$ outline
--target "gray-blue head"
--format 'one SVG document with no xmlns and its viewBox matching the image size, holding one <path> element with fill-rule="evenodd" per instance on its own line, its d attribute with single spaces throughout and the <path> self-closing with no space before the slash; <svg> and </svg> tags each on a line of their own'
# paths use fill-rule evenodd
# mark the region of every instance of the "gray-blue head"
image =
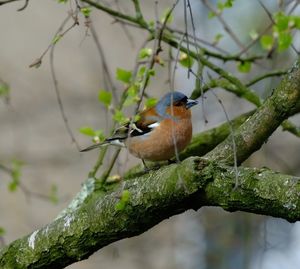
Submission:
<svg viewBox="0 0 300 269">
<path fill-rule="evenodd" d="M 185 106 L 186 109 L 188 109 L 197 104 L 198 104 L 198 101 L 190 99 L 185 95 L 182 93 L 177 91 L 173 91 L 166 94 L 165 94 L 157 104 L 156 107 L 157 112 L 161 115 L 164 115 L 167 107 L 171 106 L 172 103 L 174 107 L 179 105 L 182 106 Z"/>
</svg>

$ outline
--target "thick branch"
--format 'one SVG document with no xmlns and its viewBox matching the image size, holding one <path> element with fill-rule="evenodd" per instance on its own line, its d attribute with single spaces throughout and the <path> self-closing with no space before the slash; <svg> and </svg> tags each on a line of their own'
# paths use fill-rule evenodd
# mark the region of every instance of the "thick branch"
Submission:
<svg viewBox="0 0 300 269">
<path fill-rule="evenodd" d="M 274 92 L 254 114 L 235 132 L 234 137 L 237 149 L 237 158 L 239 163 L 241 163 L 249 157 L 254 152 L 259 149 L 262 145 L 283 121 L 295 113 L 298 112 L 300 100 L 300 60 L 298 60 L 291 69 L 284 77 L 277 89 Z M 205 156 L 209 159 L 222 161 L 228 164 L 233 164 L 232 138 L 228 137 L 224 142 L 219 145 Z"/>
<path fill-rule="evenodd" d="M 84 190 L 93 190 L 82 202 L 80 206 L 71 212 L 65 214 L 50 224 L 21 239 L 15 241 L 0 252 L 0 268 L 62 268 L 67 265 L 86 258 L 95 251 L 113 242 L 127 237 L 131 237 L 142 233 L 166 218 L 182 212 L 188 209 L 198 209 L 203 206 L 220 206 L 226 210 L 231 211 L 240 210 L 284 218 L 290 221 L 296 221 L 300 219 L 300 178 L 284 175 L 265 169 L 239 168 L 240 187 L 237 191 L 233 191 L 235 176 L 233 168 L 219 165 L 197 157 L 192 157 L 179 164 L 174 164 L 138 177 L 132 178 L 124 182 L 123 189 L 130 193 L 130 198 L 124 209 L 120 210 L 115 208 L 119 201 L 120 193 L 118 189 L 104 193 L 102 190 L 98 190 L 95 182 L 92 178 L 86 183 L 90 186 Z"/>
</svg>

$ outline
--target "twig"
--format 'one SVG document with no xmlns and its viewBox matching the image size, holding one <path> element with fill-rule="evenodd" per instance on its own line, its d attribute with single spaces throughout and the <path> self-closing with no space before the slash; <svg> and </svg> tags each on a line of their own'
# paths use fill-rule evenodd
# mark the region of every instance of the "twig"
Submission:
<svg viewBox="0 0 300 269">
<path fill-rule="evenodd" d="M 116 93 L 116 89 L 113 82 L 112 76 L 109 69 L 104 51 L 102 46 L 99 40 L 99 38 L 95 29 L 93 23 L 91 23 L 90 28 L 92 36 L 98 51 L 100 58 L 104 74 L 104 78 L 108 83 L 109 88 L 111 91 L 115 101 L 115 103 L 118 103 L 118 97 Z"/>
<path fill-rule="evenodd" d="M 29 3 L 29 0 L 25 0 L 25 2 L 24 6 L 18 9 L 17 11 L 21 11 L 25 10 Z"/>
<path fill-rule="evenodd" d="M 195 37 L 197 42 L 202 43 L 207 46 L 211 47 L 216 50 L 222 53 L 228 54 L 228 52 L 221 48 L 220 48 L 214 44 L 198 37 Z M 179 29 L 176 29 L 169 26 L 167 26 L 166 29 L 172 33 L 175 33 L 180 35 L 181 37 L 185 32 Z M 193 36 L 189 34 L 187 34 L 189 38 L 192 38 Z"/>
<path fill-rule="evenodd" d="M 7 174 L 11 175 L 13 172 L 13 170 L 6 166 L 0 163 L 0 169 L 7 173 Z"/>
<path fill-rule="evenodd" d="M 100 178 L 101 181 L 105 181 L 109 176 L 111 172 L 118 157 L 121 150 L 121 148 L 118 148 L 115 152 L 113 156 L 107 169 L 105 170 Z"/>
<path fill-rule="evenodd" d="M 144 21 L 142 21 L 137 18 L 130 16 L 107 7 L 99 3 L 95 2 L 91 0 L 81 0 L 81 1 L 89 4 L 92 6 L 96 7 L 96 8 L 106 12 L 107 13 L 114 17 L 117 17 L 139 25 L 143 28 L 148 29 L 148 24 Z"/>
<path fill-rule="evenodd" d="M 0 6 L 6 4 L 13 3 L 11 2 L 21 1 L 19 0 L 4 0 L 6 1 L 1 1 L 0 4 Z"/>
<path fill-rule="evenodd" d="M 285 75 L 287 72 L 287 70 L 274 70 L 276 71 L 272 71 L 268 73 L 266 73 L 257 77 L 245 84 L 247 88 L 248 87 L 249 87 L 264 79 L 269 77 L 280 76 Z"/>
<path fill-rule="evenodd" d="M 239 47 L 242 49 L 244 48 L 244 46 L 243 44 L 238 38 L 227 23 L 223 18 L 219 12 L 215 10 L 213 6 L 210 4 L 208 0 L 202 0 L 202 3 L 216 16 L 222 25 L 224 29 Z"/>
<path fill-rule="evenodd" d="M 219 99 L 216 93 L 213 90 L 211 91 L 217 100 L 220 104 L 225 115 L 227 123 L 228 123 L 232 140 L 232 149 L 234 162 L 235 178 L 235 185 L 233 190 L 235 190 L 238 188 L 239 184 L 239 179 L 238 166 L 237 153 L 237 149 L 235 139 L 234 130 L 232 125 L 232 121 L 230 120 L 227 112 L 223 103 L 221 99 Z"/>
<path fill-rule="evenodd" d="M 275 22 L 273 18 L 272 14 L 267 8 L 261 1 L 262 0 L 258 0 L 259 3 L 262 7 L 266 13 L 270 20 L 273 24 L 274 26 Z M 299 51 L 296 48 L 292 42 L 291 46 L 293 50 L 298 54 L 296 55 L 299 55 Z"/>
<path fill-rule="evenodd" d="M 120 22 L 121 27 L 123 30 L 125 34 L 131 45 L 131 47 L 134 47 L 134 42 L 133 37 L 127 27 L 126 22 L 122 21 L 123 20 L 118 20 L 119 24 Z M 115 0 L 117 8 L 117 9 L 120 13 L 121 9 L 119 3 L 119 1 L 117 0 Z"/>
<path fill-rule="evenodd" d="M 58 79 L 57 81 L 54 65 L 54 52 L 55 46 L 52 46 L 50 52 L 50 64 L 51 74 L 54 85 L 55 92 L 56 94 L 57 100 L 62 118 L 64 122 L 64 124 L 68 133 L 71 138 L 72 143 L 74 143 L 78 151 L 80 151 L 80 147 L 77 141 L 76 140 L 71 128 L 68 122 L 68 119 L 65 113 L 58 85 Z"/>
</svg>

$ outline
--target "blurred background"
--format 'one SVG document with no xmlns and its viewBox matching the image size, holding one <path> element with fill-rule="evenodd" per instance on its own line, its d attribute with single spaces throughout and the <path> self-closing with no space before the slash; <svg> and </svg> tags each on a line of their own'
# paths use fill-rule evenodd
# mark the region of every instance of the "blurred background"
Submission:
<svg viewBox="0 0 300 269">
<path fill-rule="evenodd" d="M 13 192 L 8 189 L 11 179 L 4 171 L 0 170 L 0 227 L 6 229 L 3 238 L 6 244 L 52 221 L 80 189 L 97 158 L 97 151 L 80 154 L 68 135 L 59 110 L 49 66 L 49 53 L 45 56 L 39 68 L 29 68 L 30 64 L 36 60 L 50 44 L 55 33 L 70 9 L 69 4 L 60 4 L 52 0 L 43 1 L 31 0 L 28 7 L 22 12 L 15 11 L 24 3 L 20 2 L 0 6 L 0 79 L 9 84 L 11 91 L 8 103 L 0 99 L 0 163 L 10 167 L 15 159 L 22 162 L 20 182 L 24 187 Z M 291 224 L 284 220 L 243 213 L 228 213 L 218 208 L 202 208 L 198 212 L 190 211 L 166 220 L 138 237 L 119 241 L 99 251 L 86 260 L 69 266 L 70 269 L 115 268 L 173 269 L 177 268 L 194 269 L 206 268 L 210 269 L 251 268 L 274 269 L 278 268 L 295 269 L 300 267 L 300 224 Z M 54 63 L 61 96 L 69 124 L 80 146 L 84 147 L 90 144 L 90 139 L 78 132 L 82 126 L 91 126 L 108 132 L 112 124 L 111 116 L 98 100 L 98 91 L 104 87 L 101 60 L 91 35 L 86 35 L 86 28 L 82 17 L 79 26 L 68 32 L 57 44 L 54 56 Z M 137 54 L 147 35 L 141 30 L 123 27 L 102 11 L 93 10 L 91 16 L 113 77 L 117 67 L 130 70 L 134 67 Z M 266 166 L 272 169 L 300 176 L 300 139 L 279 128 L 259 152 L 255 153 L 244 165 L 260 167 Z M 240 0 L 235 3 L 233 8 L 224 13 L 224 18 L 243 42 L 250 41 L 249 32 L 254 28 L 258 33 L 270 20 L 257 1 Z M 198 133 L 226 120 L 224 112 L 213 94 L 207 93 L 204 110 L 199 106 L 193 109 L 194 132 Z M 213 40 L 216 34 L 224 31 L 217 19 L 208 19 L 208 11 L 199 0 L 192 0 L 192 6 L 197 36 L 207 40 Z M 254 65 L 251 74 L 240 74 L 244 82 L 268 69 L 283 69 L 289 67 L 297 58 L 294 52 L 288 51 L 274 57 L 269 63 Z M 252 109 L 252 105 L 218 88 L 215 92 L 222 101 L 230 118 Z M 167 80 L 168 68 L 156 67 L 156 75 L 147 89 L 147 94 L 158 98 L 170 89 Z M 193 91 L 195 82 L 193 77 L 188 78 L 186 68 L 178 67 L 174 81 L 175 87 L 188 95 Z M 123 150 L 114 171 L 121 174 L 139 161 Z M 263 97 L 268 96 L 280 79 L 267 79 L 253 87 Z M 172 27 L 184 29 L 184 16 L 181 2 L 175 9 Z M 155 2 L 151 0 L 140 0 L 146 19 L 154 18 Z M 232 53 L 238 48 L 225 34 L 221 42 L 223 48 Z M 159 1 L 158 10 L 161 15 L 174 1 Z M 262 1 L 272 12 L 278 8 L 278 1 Z M 120 1 L 120 6 L 124 11 L 132 10 L 132 1 Z M 120 96 L 124 86 L 115 79 L 114 83 Z M 229 63 L 225 67 L 233 73 L 237 72 L 235 64 Z M 55 192 L 58 199 L 56 205 L 48 199 Z M 294 43 L 299 46 L 299 36 L 295 36 Z M 293 118 L 293 122 L 300 124 L 299 116 Z M 162 58 L 167 55 L 167 48 L 162 54 Z M 295 14 L 300 14 L 300 8 L 296 8 Z M 208 121 L 205 125 L 203 111 Z M 115 149 L 111 149 L 107 161 Z"/>
</svg>

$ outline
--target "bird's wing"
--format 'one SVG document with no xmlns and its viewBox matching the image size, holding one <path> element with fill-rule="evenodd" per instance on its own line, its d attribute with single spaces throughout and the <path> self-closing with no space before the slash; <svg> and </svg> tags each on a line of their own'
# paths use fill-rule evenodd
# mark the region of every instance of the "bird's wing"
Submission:
<svg viewBox="0 0 300 269">
<path fill-rule="evenodd" d="M 159 124 L 161 117 L 156 113 L 154 108 L 150 108 L 143 111 L 139 114 L 139 119 L 134 122 L 129 122 L 123 125 L 116 129 L 112 136 L 108 137 L 104 142 L 93 145 L 80 151 L 83 152 L 87 151 L 109 144 L 120 146 L 124 146 L 123 142 L 128 136 L 133 137 L 145 135 L 149 133 L 154 129 L 159 126 Z"/>
</svg>

